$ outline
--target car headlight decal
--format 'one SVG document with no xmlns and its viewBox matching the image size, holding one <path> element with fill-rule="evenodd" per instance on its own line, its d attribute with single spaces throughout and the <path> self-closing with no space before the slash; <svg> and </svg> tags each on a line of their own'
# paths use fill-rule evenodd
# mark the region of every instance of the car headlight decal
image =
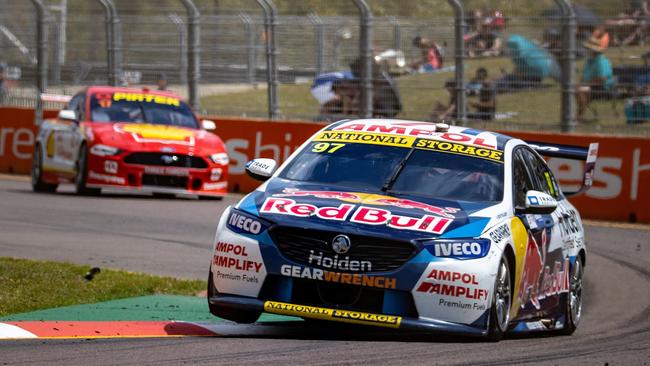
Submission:
<svg viewBox="0 0 650 366">
<path fill-rule="evenodd" d="M 222 153 L 210 154 L 210 160 L 211 160 L 215 163 L 221 165 L 228 165 L 229 163 L 229 158 L 226 152 Z"/>
<path fill-rule="evenodd" d="M 113 156 L 118 154 L 122 151 L 118 148 L 101 144 L 95 144 L 97 145 L 93 145 L 90 149 L 90 153 L 97 156 Z"/>
</svg>

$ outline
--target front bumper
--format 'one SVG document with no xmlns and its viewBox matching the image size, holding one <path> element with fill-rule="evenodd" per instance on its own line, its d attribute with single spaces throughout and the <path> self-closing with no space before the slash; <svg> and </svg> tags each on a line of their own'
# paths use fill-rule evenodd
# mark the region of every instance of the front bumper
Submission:
<svg viewBox="0 0 650 366">
<path fill-rule="evenodd" d="M 487 335 L 487 330 L 461 324 L 439 320 L 403 317 L 394 315 L 376 314 L 363 312 L 295 304 L 272 301 L 263 301 L 252 298 L 233 296 L 214 296 L 208 299 L 210 304 L 219 307 L 230 308 L 247 311 L 264 312 L 313 319 L 348 323 L 360 325 L 381 327 L 414 331 L 422 331 L 479 337 Z"/>
<path fill-rule="evenodd" d="M 133 164 L 128 164 L 124 162 L 121 156 L 109 157 L 101 157 L 90 155 L 88 163 L 87 180 L 87 186 L 94 188 L 110 188 L 125 189 L 130 191 L 178 194 L 188 194 L 206 196 L 223 196 L 227 194 L 228 167 L 210 163 L 207 168 L 191 168 Z"/>
</svg>

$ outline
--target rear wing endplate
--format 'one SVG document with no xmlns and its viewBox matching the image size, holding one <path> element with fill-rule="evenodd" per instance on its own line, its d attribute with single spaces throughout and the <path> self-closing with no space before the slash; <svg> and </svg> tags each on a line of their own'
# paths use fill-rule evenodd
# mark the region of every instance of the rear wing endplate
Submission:
<svg viewBox="0 0 650 366">
<path fill-rule="evenodd" d="M 585 162 L 582 185 L 578 191 L 572 192 L 564 192 L 565 196 L 572 196 L 586 191 L 593 185 L 593 177 L 598 151 L 599 143 L 590 143 L 589 147 L 587 148 L 577 146 L 547 143 L 543 142 L 527 141 L 528 144 L 539 154 L 546 157 L 552 157 L 576 160 L 580 160 Z"/>
</svg>

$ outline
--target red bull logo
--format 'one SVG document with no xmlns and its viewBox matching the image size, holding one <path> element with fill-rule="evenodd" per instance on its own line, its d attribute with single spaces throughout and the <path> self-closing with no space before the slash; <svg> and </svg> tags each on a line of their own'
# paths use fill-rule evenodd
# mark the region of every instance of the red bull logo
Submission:
<svg viewBox="0 0 650 366">
<path fill-rule="evenodd" d="M 399 230 L 410 230 L 436 234 L 443 233 L 452 222 L 452 219 L 426 215 L 419 217 L 413 217 L 394 214 L 388 210 L 363 206 L 358 206 L 350 204 L 341 204 L 337 207 L 331 206 L 317 206 L 309 204 L 300 203 L 288 198 L 284 198 L 270 197 L 265 200 L 260 209 L 260 213 L 287 215 L 299 217 L 309 217 L 314 216 L 324 220 L 347 221 L 367 225 L 384 225 Z"/>
<path fill-rule="evenodd" d="M 435 215 L 452 219 L 456 217 L 452 214 L 460 210 L 452 207 L 439 207 L 420 202 L 388 196 L 363 193 L 342 192 L 334 191 L 303 191 L 295 189 L 285 189 L 282 194 L 276 194 L 275 197 L 304 197 L 311 196 L 323 199 L 334 199 L 352 203 L 362 203 L 374 205 L 385 205 L 408 209 L 419 209 Z"/>
<path fill-rule="evenodd" d="M 528 243 L 524 263 L 524 268 L 521 279 L 521 284 L 518 296 L 522 308 L 530 301 L 535 308 L 539 310 L 541 306 L 539 301 L 545 298 L 562 293 L 567 292 L 569 286 L 568 281 L 569 259 L 565 258 L 563 263 L 556 261 L 552 273 L 549 265 L 545 266 L 547 246 L 547 236 L 546 231 L 543 231 L 541 237 L 541 249 L 530 230 L 528 233 Z"/>
</svg>

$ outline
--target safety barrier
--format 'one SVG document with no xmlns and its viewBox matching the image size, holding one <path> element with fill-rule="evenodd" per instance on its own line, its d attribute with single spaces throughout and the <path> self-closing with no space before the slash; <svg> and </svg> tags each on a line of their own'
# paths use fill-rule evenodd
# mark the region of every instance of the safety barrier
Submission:
<svg viewBox="0 0 650 366">
<path fill-rule="evenodd" d="M 593 187 L 585 194 L 570 200 L 578 207 L 585 218 L 627 221 L 650 222 L 650 191 L 642 187 L 650 187 L 650 139 L 645 138 L 592 135 L 514 132 L 508 133 L 519 138 L 539 141 L 586 146 L 591 142 L 599 142 L 600 146 Z M 226 143 L 230 157 L 230 189 L 237 192 L 249 192 L 260 184 L 245 174 L 245 162 L 258 157 L 266 157 L 283 161 L 309 137 L 324 125 L 319 123 L 241 119 L 229 119 L 207 116 L 217 122 L 217 133 Z M 35 138 L 34 109 L 0 108 L 0 172 L 29 173 L 32 148 Z M 582 162 L 551 158 L 549 164 L 563 187 L 573 190 L 582 177 Z M 46 118 L 55 116 L 55 111 L 45 111 Z"/>
</svg>

